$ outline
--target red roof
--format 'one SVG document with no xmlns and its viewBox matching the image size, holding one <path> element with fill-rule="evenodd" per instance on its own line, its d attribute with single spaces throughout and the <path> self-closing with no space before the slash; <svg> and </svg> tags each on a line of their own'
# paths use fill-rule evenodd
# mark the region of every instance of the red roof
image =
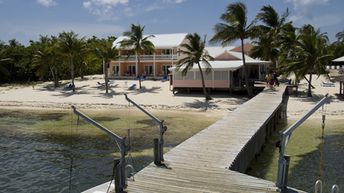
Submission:
<svg viewBox="0 0 344 193">
<path fill-rule="evenodd" d="M 248 55 L 253 46 L 253 45 L 249 43 L 245 43 L 244 46 L 244 50 L 245 54 L 247 54 Z M 241 52 L 242 51 L 241 48 L 242 50 L 241 46 L 240 46 L 233 48 L 231 51 Z"/>
</svg>

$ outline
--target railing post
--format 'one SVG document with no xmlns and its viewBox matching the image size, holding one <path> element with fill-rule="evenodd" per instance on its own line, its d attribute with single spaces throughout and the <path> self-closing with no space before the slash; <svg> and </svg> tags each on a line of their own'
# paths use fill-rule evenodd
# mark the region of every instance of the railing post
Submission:
<svg viewBox="0 0 344 193">
<path fill-rule="evenodd" d="M 121 176 L 121 166 L 120 161 L 121 163 L 120 159 L 116 159 L 114 165 L 115 163 L 115 176 L 114 174 L 115 178 L 115 193 L 123 193 L 123 189 L 124 190 L 121 184 L 122 184 L 121 181 L 122 181 Z"/>
<path fill-rule="evenodd" d="M 159 139 L 158 138 L 154 138 L 153 140 L 154 148 L 153 146 L 154 156 L 154 164 L 158 166 L 161 165 L 161 162 L 159 148 L 160 150 L 159 145 L 160 147 L 159 143 Z"/>
<path fill-rule="evenodd" d="M 276 186 L 282 190 L 282 193 L 287 187 L 288 170 L 289 168 L 290 156 L 286 155 L 284 156 L 280 156 L 278 168 L 278 173 Z"/>
</svg>

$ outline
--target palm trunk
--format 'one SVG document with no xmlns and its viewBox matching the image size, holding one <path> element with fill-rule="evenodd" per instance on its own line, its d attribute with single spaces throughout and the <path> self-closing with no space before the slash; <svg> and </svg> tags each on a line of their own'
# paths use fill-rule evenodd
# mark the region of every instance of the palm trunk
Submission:
<svg viewBox="0 0 344 193">
<path fill-rule="evenodd" d="M 277 69 L 277 61 L 275 59 L 271 59 L 272 63 L 274 69 Z"/>
<path fill-rule="evenodd" d="M 307 78 L 305 75 L 304 78 L 308 83 L 309 84 L 311 85 L 312 89 L 316 89 L 315 88 Z"/>
<path fill-rule="evenodd" d="M 208 101 L 213 99 L 208 95 L 208 94 L 206 90 L 204 78 L 202 69 L 199 62 L 198 64 L 197 62 L 198 66 L 200 72 L 202 84 L 203 92 L 205 96 L 205 100 Z"/>
<path fill-rule="evenodd" d="M 140 54 L 136 53 L 137 57 L 137 61 L 136 72 L 136 77 L 138 77 L 139 83 L 139 89 L 141 89 L 141 76 L 139 74 L 140 58 Z"/>
<path fill-rule="evenodd" d="M 74 67 L 73 58 L 71 55 L 70 58 L 71 70 L 72 88 L 74 93 L 75 91 L 74 78 L 75 78 L 74 75 Z"/>
<path fill-rule="evenodd" d="M 52 76 L 54 85 L 54 88 L 57 88 L 58 86 L 58 82 L 55 80 L 57 79 L 55 74 L 54 69 L 50 64 L 49 66 L 50 72 Z"/>
<path fill-rule="evenodd" d="M 109 90 L 108 85 L 108 70 L 107 65 L 108 67 L 108 61 L 105 62 L 104 58 L 103 60 L 103 64 L 104 72 L 104 76 L 105 82 L 104 80 L 105 84 L 106 94 L 108 94 L 108 88 Z"/>
<path fill-rule="evenodd" d="M 56 67 L 55 67 L 53 71 L 54 75 L 54 85 L 56 89 L 59 85 L 59 80 Z"/>
<path fill-rule="evenodd" d="M 308 87 L 308 91 L 307 95 L 308 97 L 312 97 L 312 90 L 311 92 L 312 87 L 311 83 L 312 79 L 312 73 L 310 73 L 309 78 Z"/>
<path fill-rule="evenodd" d="M 245 58 L 244 47 L 244 40 L 245 39 L 241 38 L 241 47 L 243 63 L 243 67 L 245 82 L 247 93 L 249 97 L 253 97 L 253 93 L 250 84 L 249 86 L 248 74 L 248 70 L 246 64 Z"/>
</svg>

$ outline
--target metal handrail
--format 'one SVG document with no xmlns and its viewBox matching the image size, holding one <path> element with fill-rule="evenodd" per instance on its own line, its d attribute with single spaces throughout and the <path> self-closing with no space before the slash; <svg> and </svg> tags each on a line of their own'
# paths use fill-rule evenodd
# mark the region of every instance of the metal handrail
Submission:
<svg viewBox="0 0 344 193">
<path fill-rule="evenodd" d="M 323 98 L 311 109 L 306 113 L 296 122 L 287 129 L 283 131 L 280 137 L 281 138 L 280 143 L 280 153 L 278 163 L 278 172 L 277 176 L 276 185 L 279 188 L 283 190 L 287 187 L 287 180 L 289 161 L 290 157 L 285 155 L 285 150 L 291 136 L 294 130 L 297 128 L 322 106 L 324 105 L 328 98 L 328 94 L 326 94 L 324 98 Z"/>
<path fill-rule="evenodd" d="M 130 148 L 127 144 L 127 139 L 116 134 L 89 117 L 85 114 L 76 109 L 77 108 L 73 105 L 72 104 L 73 113 L 81 117 L 89 123 L 93 125 L 101 130 L 111 137 L 116 143 L 121 153 L 121 157 L 118 164 L 117 170 L 118 176 L 116 174 L 115 177 L 119 179 L 115 179 L 115 187 L 116 193 L 119 192 L 123 192 L 123 190 L 127 187 L 126 180 L 125 171 L 126 163 L 125 156 L 127 155 Z"/>
<path fill-rule="evenodd" d="M 161 120 L 154 116 L 154 115 L 147 111 L 134 101 L 130 99 L 127 95 L 128 94 L 124 94 L 126 100 L 131 103 L 140 110 L 147 115 L 159 125 L 159 132 L 160 130 L 159 137 L 159 142 L 158 153 L 158 157 L 154 157 L 156 165 L 161 165 L 164 160 L 163 155 L 164 137 L 164 133 L 166 132 L 167 128 L 168 127 L 164 124 L 164 120 Z"/>
</svg>

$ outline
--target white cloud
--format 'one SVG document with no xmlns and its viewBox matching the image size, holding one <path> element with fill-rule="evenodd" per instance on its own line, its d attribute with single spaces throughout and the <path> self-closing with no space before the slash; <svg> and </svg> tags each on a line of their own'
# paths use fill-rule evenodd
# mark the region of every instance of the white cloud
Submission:
<svg viewBox="0 0 344 193">
<path fill-rule="evenodd" d="M 168 3 L 176 3 L 177 4 L 185 2 L 187 0 L 163 0 L 163 2 Z"/>
<path fill-rule="evenodd" d="M 181 4 L 187 0 L 152 0 L 148 1 L 132 0 L 83 0 L 83 7 L 88 10 L 92 14 L 98 16 L 100 20 L 113 20 L 118 19 L 122 16 L 133 17 L 131 16 L 142 14 L 146 12 L 152 12 L 150 11 L 160 10 L 168 7 L 172 4 Z"/>
<path fill-rule="evenodd" d="M 113 17 L 114 8 L 120 5 L 124 6 L 128 4 L 129 2 L 129 0 L 88 0 L 83 2 L 83 7 L 87 9 L 91 14 L 99 16 L 100 18 L 105 20 Z"/>
<path fill-rule="evenodd" d="M 334 25 L 339 23 L 340 18 L 334 14 L 327 14 L 327 15 L 319 13 L 313 13 L 313 9 L 314 7 L 324 5 L 330 2 L 330 0 L 285 0 L 285 2 L 294 4 L 293 11 L 293 15 L 290 16 L 289 19 L 297 24 L 301 25 L 306 24 L 311 24 L 317 27 L 321 27 Z"/>
<path fill-rule="evenodd" d="M 53 0 L 37 0 L 37 4 L 38 3 L 46 7 L 49 7 L 57 5 L 57 3 Z"/>
<path fill-rule="evenodd" d="M 178 3 L 182 3 L 186 0 L 175 0 L 175 3 L 180 4 Z"/>
<path fill-rule="evenodd" d="M 313 5 L 320 4 L 324 4 L 330 1 L 328 0 L 285 0 L 285 1 L 293 4 L 295 9 L 297 9 L 305 6 L 307 7 Z"/>
<path fill-rule="evenodd" d="M 305 24 L 312 24 L 312 25 L 320 28 L 325 27 L 332 26 L 341 23 L 342 21 L 341 17 L 339 15 L 331 14 L 326 14 L 328 15 L 323 15 L 315 17 L 307 18 L 298 18 L 298 20 L 296 20 Z"/>
<path fill-rule="evenodd" d="M 61 22 L 43 22 L 29 23 L 31 24 L 25 23 L 18 23 L 16 24 L 8 22 L 1 21 L 3 26 L 0 30 L 0 39 L 5 41 L 17 37 L 20 42 L 27 44 L 29 40 L 37 40 L 39 37 L 39 35 L 53 35 L 57 36 L 59 32 L 68 31 L 73 31 L 79 35 L 79 37 L 84 37 L 82 36 L 91 37 L 94 35 L 98 37 L 102 37 L 113 36 L 120 34 L 127 29 L 123 27 L 118 25 L 97 23 L 83 23 Z"/>
</svg>

